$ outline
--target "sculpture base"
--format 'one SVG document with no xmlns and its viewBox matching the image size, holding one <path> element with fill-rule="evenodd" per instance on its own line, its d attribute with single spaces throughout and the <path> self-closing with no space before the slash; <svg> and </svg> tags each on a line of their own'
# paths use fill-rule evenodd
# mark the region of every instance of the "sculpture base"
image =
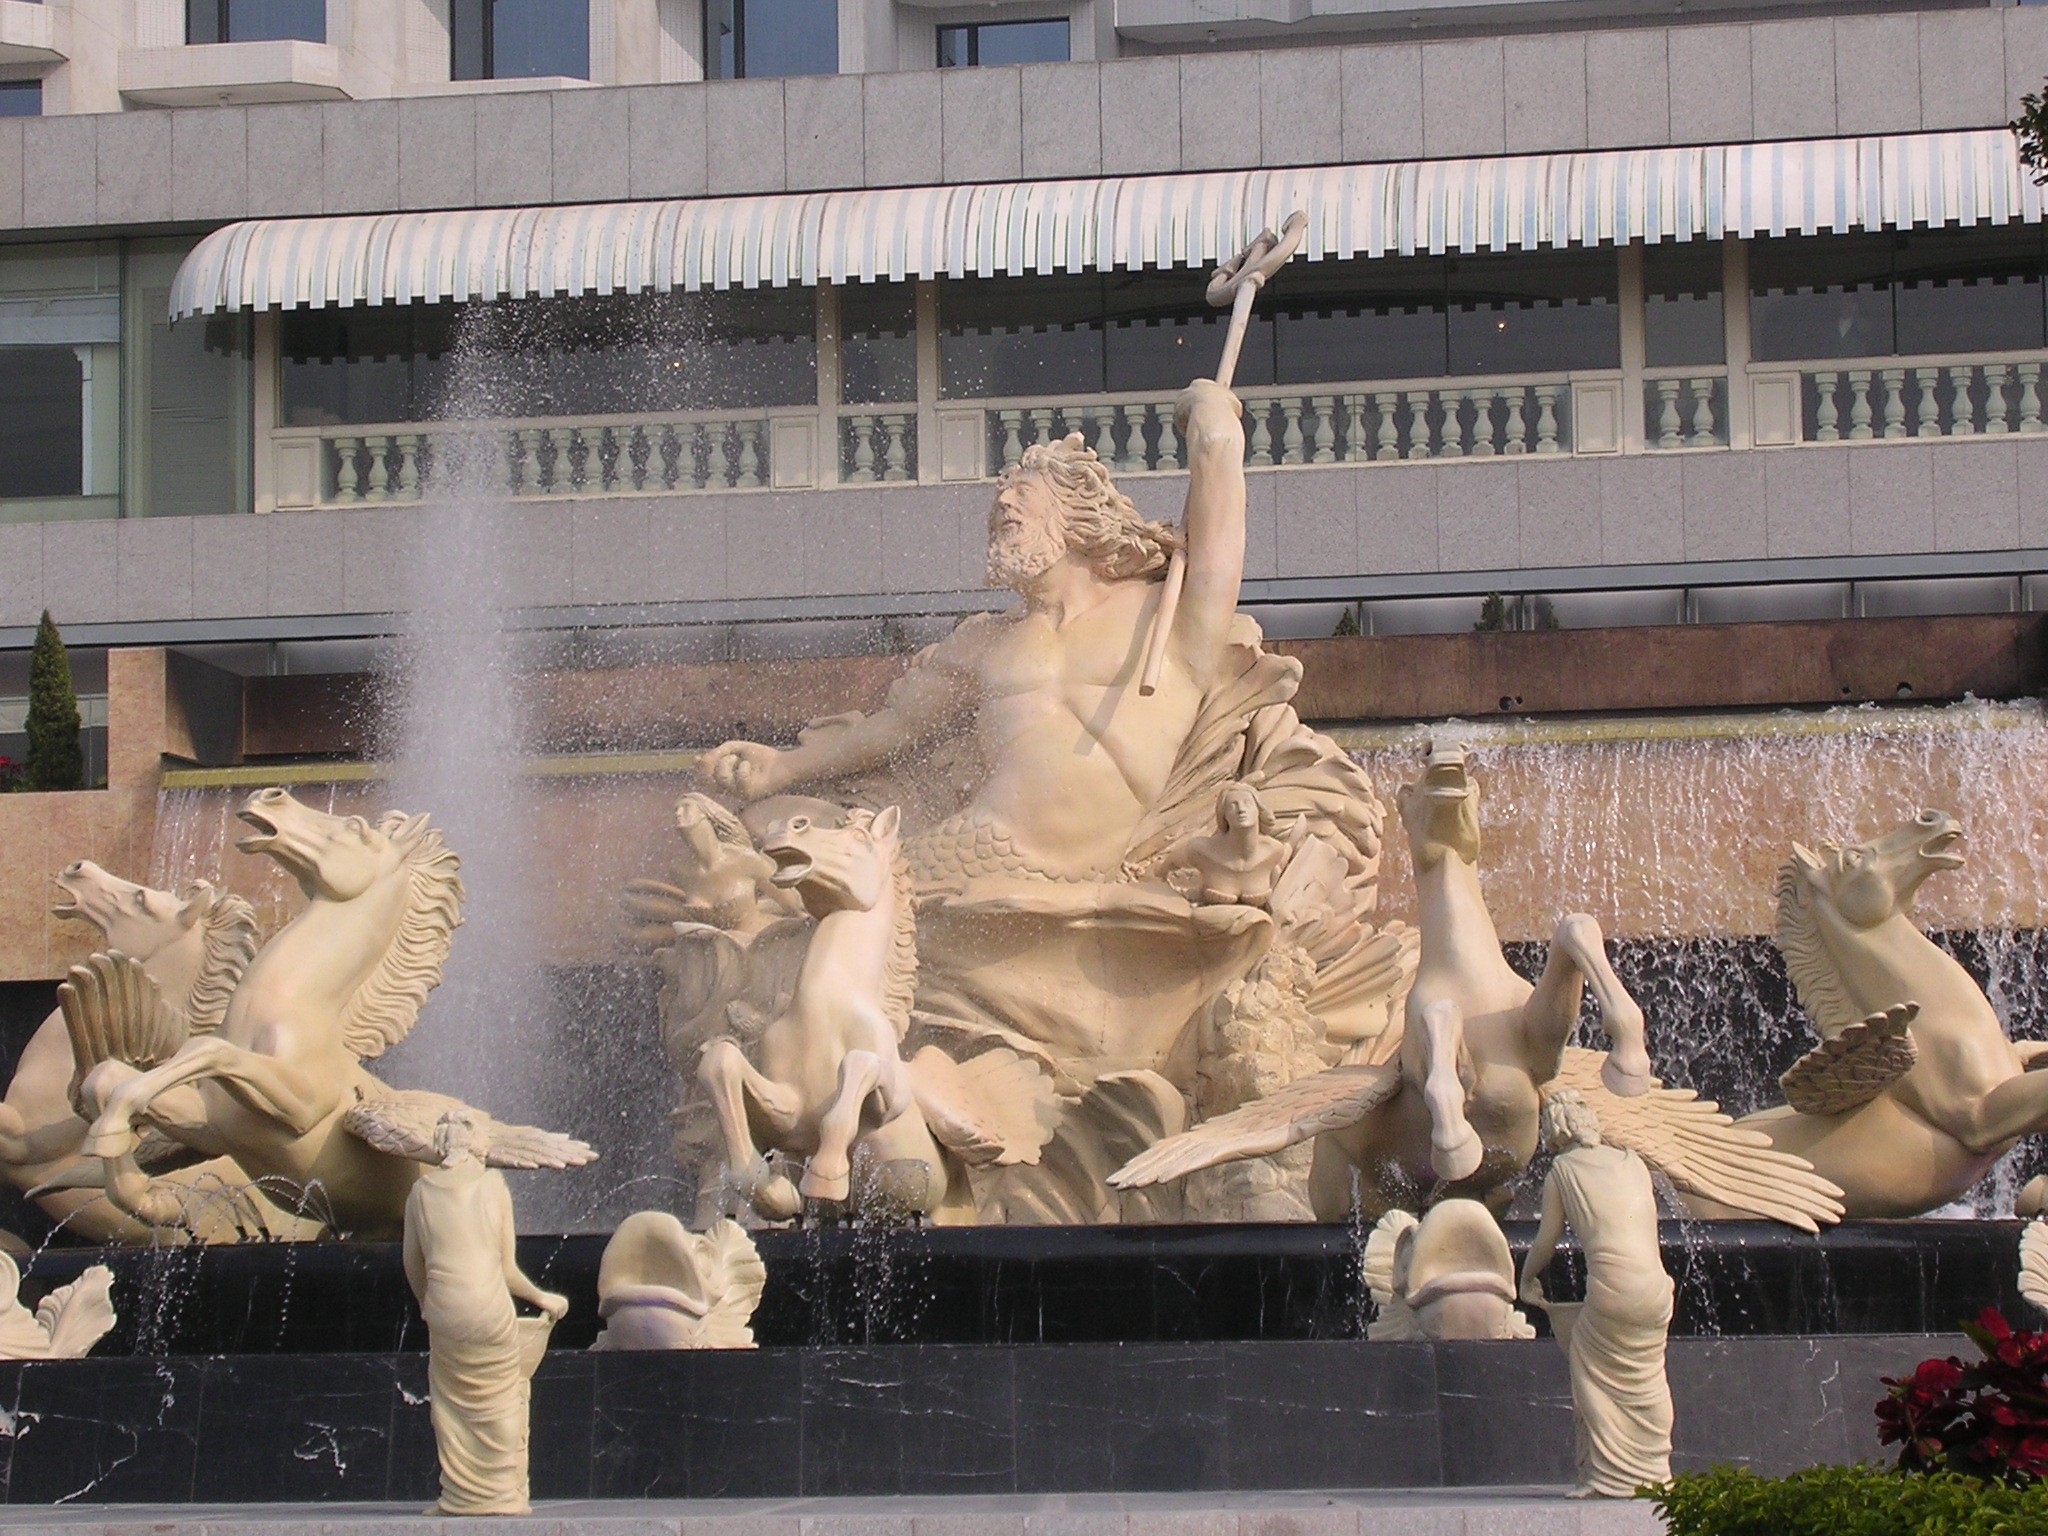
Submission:
<svg viewBox="0 0 2048 1536">
<path fill-rule="evenodd" d="M 1359 1267 L 1363 1233 L 1343 1225 L 1276 1224 L 1231 1226 L 778 1231 L 756 1234 L 769 1279 L 753 1328 L 761 1345 L 1059 1343 L 1341 1339 L 1362 1337 L 1368 1313 Z M 1707 1335 L 1948 1332 L 1989 1304 L 2017 1311 L 2017 1222 L 1854 1222 L 1813 1237 L 1766 1223 L 1664 1224 L 1664 1261 L 1677 1282 L 1675 1334 Z M 27 1268 L 22 1297 L 30 1302 L 100 1260 L 113 1267 L 120 1322 L 99 1355 L 423 1350 L 426 1337 L 403 1277 L 397 1244 L 328 1242 L 193 1250 L 44 1250 Z M 584 1348 L 598 1333 L 595 1284 L 603 1237 L 522 1238 L 519 1262 L 541 1285 L 567 1294 L 572 1310 L 553 1335 L 553 1348 Z M 1561 1300 L 1578 1294 L 1569 1253 L 1552 1279 Z M 1534 1224 L 1508 1223 L 1507 1234 L 1518 1262 Z"/>
<path fill-rule="evenodd" d="M 1432 1345 L 1344 1341 L 1052 1346 L 925 1346 L 648 1354 L 550 1352 L 534 1381 L 531 1481 L 534 1499 L 758 1498 L 1547 1485 L 1570 1482 L 1573 1440 L 1566 1361 L 1551 1341 Z M 423 1508 L 437 1488 L 423 1354 L 69 1360 L 0 1366 L 0 1402 L 10 1405 L 13 1436 L 0 1441 L 9 1504 L 402 1501 Z M 1769 1471 L 1876 1456 L 1877 1379 L 1966 1346 L 1952 1335 L 1672 1340 L 1668 1362 L 1677 1411 L 1675 1467 L 1744 1463 Z"/>
</svg>

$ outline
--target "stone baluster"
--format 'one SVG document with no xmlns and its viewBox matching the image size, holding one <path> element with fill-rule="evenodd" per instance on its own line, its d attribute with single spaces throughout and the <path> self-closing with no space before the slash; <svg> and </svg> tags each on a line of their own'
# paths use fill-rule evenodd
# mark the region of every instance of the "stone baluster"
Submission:
<svg viewBox="0 0 2048 1536">
<path fill-rule="evenodd" d="M 365 438 L 369 453 L 369 469 L 368 480 L 363 493 L 363 500 L 370 502 L 381 502 L 389 499 L 392 439 L 388 435 L 379 434 Z"/>
<path fill-rule="evenodd" d="M 1096 407 L 1084 416 L 1080 425 L 1084 433 L 1084 439 L 1096 454 L 1100 462 L 1106 466 L 1113 464 L 1116 458 L 1114 440 L 1115 406 L 1104 405 Z"/>
<path fill-rule="evenodd" d="M 737 487 L 754 488 L 764 484 L 764 456 L 762 450 L 763 423 L 757 420 L 749 420 L 738 423 L 739 458 L 734 482 Z"/>
<path fill-rule="evenodd" d="M 1551 384 L 1536 386 L 1534 390 L 1538 407 L 1538 417 L 1534 452 L 1539 455 L 1554 455 L 1566 450 L 1559 440 L 1559 425 L 1556 413 L 1556 405 L 1563 386 Z"/>
<path fill-rule="evenodd" d="M 2041 365 L 2037 363 L 2024 363 L 2017 366 L 2020 391 L 2018 431 L 2023 434 L 2039 433 L 2044 430 L 2039 392 Z"/>
<path fill-rule="evenodd" d="M 1255 466 L 1268 466 L 1274 463 L 1271 424 L 1272 401 L 1262 400 L 1247 403 L 1246 409 L 1252 425 L 1248 443 L 1248 463 Z"/>
<path fill-rule="evenodd" d="M 523 494 L 527 470 L 527 462 L 520 434 L 515 430 L 506 430 L 498 435 L 503 471 L 503 485 L 508 496 L 516 497 Z"/>
<path fill-rule="evenodd" d="M 522 450 L 522 473 L 520 494 L 532 495 L 543 494 L 549 482 L 552 456 L 552 447 L 543 428 L 520 428 L 518 434 Z"/>
<path fill-rule="evenodd" d="M 589 463 L 592 456 L 592 442 L 581 427 L 564 428 L 566 439 L 563 455 L 566 459 L 566 472 L 558 473 L 556 491 L 579 492 L 589 488 Z"/>
<path fill-rule="evenodd" d="M 1918 393 L 1915 436 L 1930 437 L 1942 435 L 1939 419 L 1939 401 L 1936 389 L 1940 377 L 1938 369 L 1914 369 L 1913 374 Z"/>
<path fill-rule="evenodd" d="M 636 491 L 647 490 L 647 476 L 652 448 L 649 431 L 642 423 L 632 428 L 627 447 L 627 458 L 631 488 Z"/>
<path fill-rule="evenodd" d="M 1033 443 L 1046 444 L 1052 442 L 1055 436 L 1055 409 L 1051 407 L 1037 407 L 1028 412 L 1033 434 L 1032 439 Z"/>
<path fill-rule="evenodd" d="M 883 418 L 886 437 L 883 480 L 899 483 L 908 479 L 909 436 L 913 418 L 905 414 L 897 414 Z"/>
<path fill-rule="evenodd" d="M 875 418 L 865 414 L 846 417 L 852 444 L 851 469 L 848 478 L 854 482 L 870 482 L 876 479 L 876 449 L 872 434 L 875 426 Z"/>
<path fill-rule="evenodd" d="M 1495 411 L 1503 393 L 1497 388 L 1466 391 L 1465 397 L 1472 406 L 1469 452 L 1473 457 L 1491 457 L 1499 454 Z"/>
<path fill-rule="evenodd" d="M 2007 389 L 2012 370 L 2010 364 L 1991 364 L 1983 367 L 1986 384 L 1985 421 L 1984 430 L 1986 434 L 2004 435 L 2011 431 L 2010 407 Z"/>
<path fill-rule="evenodd" d="M 620 466 L 624 459 L 624 450 L 619 435 L 620 428 L 608 425 L 600 431 L 597 449 L 600 483 L 602 489 L 608 492 L 622 488 L 620 482 Z"/>
<path fill-rule="evenodd" d="M 399 434 L 395 440 L 398 461 L 396 497 L 401 500 L 410 501 L 418 499 L 420 487 L 420 451 L 421 437 L 417 434 Z"/>
<path fill-rule="evenodd" d="M 1525 455 L 1528 449 L 1524 404 L 1526 396 L 1522 387 L 1512 387 L 1504 392 L 1506 403 L 1505 419 L 1503 431 L 1504 443 L 1503 452 L 1508 455 Z"/>
<path fill-rule="evenodd" d="M 1906 371 L 1899 369 L 1882 370 L 1883 400 L 1882 413 L 1884 438 L 1889 439 L 1906 437 L 1904 387 Z"/>
<path fill-rule="evenodd" d="M 1817 393 L 1816 441 L 1832 442 L 1840 439 L 1838 427 L 1839 416 L 1836 394 L 1840 376 L 1832 372 L 1822 372 L 1813 375 Z"/>
<path fill-rule="evenodd" d="M 1019 463 L 1023 449 L 1022 432 L 1023 412 L 1015 409 L 1005 409 L 995 413 L 1003 429 L 1002 467 L 1006 469 Z"/>
<path fill-rule="evenodd" d="M 1847 377 L 1851 394 L 1850 417 L 1851 427 L 1848 435 L 1851 440 L 1868 440 L 1872 438 L 1872 412 L 1869 396 L 1872 374 L 1866 370 L 1848 372 Z"/>
<path fill-rule="evenodd" d="M 1680 381 L 1675 379 L 1660 379 L 1655 382 L 1659 403 L 1657 447 L 1661 449 L 1674 449 L 1682 446 L 1681 419 L 1678 403 Z"/>
<path fill-rule="evenodd" d="M 1975 435 L 1977 428 L 1974 403 L 1972 397 L 1972 368 L 1964 365 L 1948 369 L 1951 390 L 1950 401 L 1950 435 Z"/>
<path fill-rule="evenodd" d="M 1154 469 L 1171 470 L 1180 467 L 1181 446 L 1172 407 L 1166 406 L 1158 409 L 1159 429 L 1153 463 Z"/>
<path fill-rule="evenodd" d="M 337 437 L 332 440 L 332 450 L 334 454 L 335 500 L 338 504 L 353 503 L 361 498 L 360 467 L 356 457 L 361 440 L 354 437 Z"/>
<path fill-rule="evenodd" d="M 1412 460 L 1427 459 L 1433 457 L 1433 434 L 1430 420 L 1431 394 L 1427 391 L 1408 392 L 1406 397 L 1410 412 L 1407 457 Z"/>
<path fill-rule="evenodd" d="M 1443 458 L 1461 458 L 1467 456 L 1467 430 L 1464 412 L 1465 405 L 1470 396 L 1468 391 L 1445 390 L 1438 393 L 1442 414 L 1439 455 Z"/>
<path fill-rule="evenodd" d="M 1128 405 L 1115 408 L 1115 413 L 1123 429 L 1121 449 L 1115 455 L 1113 467 L 1118 472 L 1142 471 L 1145 467 L 1145 426 L 1150 407 L 1142 405 Z"/>
<path fill-rule="evenodd" d="M 1309 403 L 1314 413 L 1314 425 L 1310 461 L 1314 463 L 1331 463 L 1337 460 L 1337 442 L 1336 421 L 1338 398 L 1334 396 L 1311 397 Z"/>
<path fill-rule="evenodd" d="M 1283 464 L 1299 464 L 1305 462 L 1305 440 L 1301 422 L 1304 404 L 1300 397 L 1290 397 L 1282 402 L 1283 430 L 1279 462 Z"/>
<path fill-rule="evenodd" d="M 683 471 L 684 445 L 675 423 L 665 423 L 661 431 L 658 447 L 660 465 L 659 478 L 662 488 L 673 490 L 680 484 Z"/>
<path fill-rule="evenodd" d="M 1687 380 L 1692 406 L 1691 426 L 1693 430 L 1687 442 L 1694 447 L 1716 447 L 1721 442 L 1719 425 L 1716 418 L 1714 395 L 1716 381 L 1710 377 Z"/>
<path fill-rule="evenodd" d="M 1354 394 L 1338 397 L 1337 403 L 1342 407 L 1341 424 L 1339 428 L 1339 456 L 1343 462 L 1352 463 L 1367 460 L 1370 456 L 1367 440 L 1367 422 L 1366 417 L 1368 396 Z"/>
<path fill-rule="evenodd" d="M 1381 461 L 1398 460 L 1401 456 L 1398 440 L 1398 428 L 1396 413 L 1398 396 L 1391 393 L 1378 393 L 1373 398 L 1378 415 L 1377 446 L 1375 458 Z"/>
</svg>

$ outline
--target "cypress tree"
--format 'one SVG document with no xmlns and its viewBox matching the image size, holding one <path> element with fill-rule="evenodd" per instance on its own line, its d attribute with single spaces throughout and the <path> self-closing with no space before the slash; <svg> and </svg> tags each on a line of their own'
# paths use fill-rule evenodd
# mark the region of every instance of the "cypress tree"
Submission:
<svg viewBox="0 0 2048 1536">
<path fill-rule="evenodd" d="M 29 708 L 26 725 L 28 741 L 25 773 L 27 788 L 33 791 L 77 790 L 83 787 L 84 763 L 80 740 L 81 722 L 65 646 L 47 609 L 39 622 L 31 660 Z"/>
</svg>

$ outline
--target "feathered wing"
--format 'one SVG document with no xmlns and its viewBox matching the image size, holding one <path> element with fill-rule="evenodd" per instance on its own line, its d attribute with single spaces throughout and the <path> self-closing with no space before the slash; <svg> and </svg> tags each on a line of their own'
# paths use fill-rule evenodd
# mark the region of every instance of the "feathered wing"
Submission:
<svg viewBox="0 0 2048 1536">
<path fill-rule="evenodd" d="M 1059 1104 L 1052 1078 L 1039 1061 L 1001 1046 L 958 1063 L 937 1046 L 925 1046 L 907 1064 L 916 1100 L 934 1136 L 972 1166 L 1036 1164 L 1059 1122 Z"/>
<path fill-rule="evenodd" d="M 1756 1217 L 1778 1221 L 1811 1233 L 1843 1219 L 1843 1191 L 1816 1173 L 1805 1159 L 1774 1149 L 1762 1133 L 1738 1127 L 1711 1101 L 1700 1099 L 1693 1090 L 1668 1088 L 1652 1078 L 1650 1090 L 1633 1098 L 1615 1095 L 1602 1084 L 1600 1072 L 1605 1053 L 1567 1047 L 1558 1074 L 1541 1087 L 1545 1097 L 1565 1087 L 1578 1090 L 1598 1117 L 1605 1141 L 1634 1151 L 1680 1190 Z"/>
<path fill-rule="evenodd" d="M 1801 1113 L 1825 1116 L 1845 1113 L 1869 1102 L 1918 1064 L 1918 1047 L 1909 1029 L 1918 1011 L 1918 1003 L 1908 1001 L 1846 1026 L 1801 1058 L 1779 1078 L 1788 1106 Z"/>
<path fill-rule="evenodd" d="M 191 1033 L 186 1015 L 167 1000 L 140 961 L 118 951 L 92 954 L 83 964 L 69 968 L 67 980 L 58 987 L 59 1003 L 72 1044 L 74 1067 L 68 1094 L 74 1111 L 89 1120 L 80 1093 L 85 1078 L 98 1064 L 112 1059 L 144 1072 L 170 1059 Z"/>
<path fill-rule="evenodd" d="M 2048 1315 L 2048 1222 L 2037 1218 L 2023 1230 L 2020 1242 L 2021 1265 L 2018 1286 L 2022 1299 L 2038 1311 Z"/>
<path fill-rule="evenodd" d="M 420 1162 L 434 1162 L 434 1129 L 449 1110 L 468 1110 L 480 1122 L 483 1162 L 495 1168 L 527 1169 L 579 1167 L 596 1160 L 598 1153 L 584 1142 L 568 1136 L 531 1127 L 501 1123 L 454 1098 L 425 1091 L 389 1089 L 362 1097 L 343 1114 L 340 1127 L 379 1151 Z"/>
<path fill-rule="evenodd" d="M 766 1269 L 748 1233 L 730 1218 L 721 1218 L 694 1242 L 699 1275 L 707 1302 L 701 1325 L 703 1348 L 742 1349 L 756 1347 L 750 1324 L 766 1283 Z"/>
<path fill-rule="evenodd" d="M 1352 1125 L 1394 1097 L 1402 1084 L 1398 1062 L 1375 1065 L 1343 1065 L 1301 1078 L 1243 1106 L 1150 1147 L 1108 1177 L 1108 1184 L 1122 1190 L 1170 1181 L 1218 1164 L 1268 1155 L 1315 1136 Z"/>
</svg>

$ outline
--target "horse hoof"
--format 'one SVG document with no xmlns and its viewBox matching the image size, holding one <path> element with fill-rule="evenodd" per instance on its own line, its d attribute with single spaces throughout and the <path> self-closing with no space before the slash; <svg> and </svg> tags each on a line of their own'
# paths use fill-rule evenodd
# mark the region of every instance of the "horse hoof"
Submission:
<svg viewBox="0 0 2048 1536">
<path fill-rule="evenodd" d="M 1655 1082 L 1646 1053 L 1639 1069 L 1631 1065 L 1626 1066 L 1619 1060 L 1614 1052 L 1610 1052 L 1602 1064 L 1601 1075 L 1603 1085 L 1617 1097 L 1635 1097 L 1648 1093 Z"/>
<path fill-rule="evenodd" d="M 1477 1172 L 1483 1159 L 1483 1144 L 1476 1134 L 1468 1130 L 1464 1139 L 1450 1147 L 1433 1146 L 1431 1156 L 1432 1168 L 1439 1178 L 1447 1183 L 1455 1183 L 1465 1179 Z"/>
<path fill-rule="evenodd" d="M 814 1168 L 807 1168 L 800 1187 L 803 1196 L 813 1200 L 838 1202 L 843 1203 L 848 1199 L 851 1191 L 851 1171 L 835 1176 L 821 1174 Z"/>
<path fill-rule="evenodd" d="M 802 1200 L 796 1188 L 787 1177 L 774 1175 L 764 1180 L 754 1191 L 751 1202 L 757 1213 L 768 1220 L 785 1221 L 795 1219 L 802 1207 Z"/>
</svg>

